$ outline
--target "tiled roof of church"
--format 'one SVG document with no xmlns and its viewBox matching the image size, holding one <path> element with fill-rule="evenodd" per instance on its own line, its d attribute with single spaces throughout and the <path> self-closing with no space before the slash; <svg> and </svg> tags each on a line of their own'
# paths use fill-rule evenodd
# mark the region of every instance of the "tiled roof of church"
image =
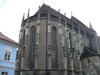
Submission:
<svg viewBox="0 0 100 75">
<path fill-rule="evenodd" d="M 64 15 L 57 11 L 51 7 L 45 4 L 44 3 L 34 15 L 29 17 L 30 20 L 38 17 L 39 12 L 41 14 L 39 15 L 46 16 L 49 14 L 50 14 L 52 19 L 53 16 L 53 19 L 57 20 L 55 21 L 59 21 L 59 17 L 60 18 L 62 23 L 64 24 L 66 20 L 68 24 L 73 25 L 74 25 L 74 27 L 78 28 L 76 29 L 80 28 L 81 31 L 84 32 L 84 27 L 86 32 L 87 32 L 88 36 L 92 37 L 93 36 L 97 33 L 96 32 L 95 30 L 92 30 L 89 28 L 84 24 L 76 18 L 73 16 L 71 16 L 71 19 L 68 18 Z M 27 20 L 26 18 L 24 21 L 24 24 Z"/>
<path fill-rule="evenodd" d="M 75 26 L 79 26 L 82 31 L 85 27 L 85 31 L 86 31 L 90 34 L 95 34 L 96 32 L 96 31 L 90 28 L 89 28 L 84 24 L 76 18 L 73 16 L 71 16 L 71 20 L 72 20 Z"/>
<path fill-rule="evenodd" d="M 45 4 L 43 4 L 40 8 L 35 14 L 36 15 L 39 13 L 44 14 L 48 14 L 48 13 L 58 17 L 59 19 L 59 17 L 65 20 L 71 21 L 70 20 L 70 19 L 66 17 L 62 14 L 49 6 Z"/>
<path fill-rule="evenodd" d="M 92 50 L 89 48 L 85 46 L 84 49 L 84 51 L 81 55 L 81 59 L 84 58 L 94 56 L 99 55 L 97 51 L 96 50 Z"/>
<path fill-rule="evenodd" d="M 91 30 L 84 24 L 76 18 L 73 16 L 71 16 L 71 19 L 68 18 L 64 15 L 54 9 L 49 6 L 45 4 L 43 4 L 40 8 L 34 15 L 34 16 L 37 15 L 39 14 L 37 13 L 44 14 L 50 14 L 54 16 L 59 18 L 59 16 L 62 20 L 66 21 L 66 19 L 68 23 L 71 24 L 74 22 L 76 23 L 76 25 L 74 24 L 77 28 L 78 25 L 81 29 L 82 31 L 83 29 L 81 28 L 85 27 L 85 28 L 88 33 L 93 35 L 94 33 L 95 35 L 95 30 Z"/>
<path fill-rule="evenodd" d="M 3 33 L 0 32 L 0 39 L 13 43 L 16 44 L 18 43 L 16 42 L 3 34 Z"/>
</svg>

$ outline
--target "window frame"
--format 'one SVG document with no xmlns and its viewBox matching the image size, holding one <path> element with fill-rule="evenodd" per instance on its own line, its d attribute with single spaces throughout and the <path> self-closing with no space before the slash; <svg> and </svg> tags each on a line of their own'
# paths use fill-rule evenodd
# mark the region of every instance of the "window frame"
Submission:
<svg viewBox="0 0 100 75">
<path fill-rule="evenodd" d="M 51 32 L 51 38 L 52 38 L 52 41 L 51 42 L 52 42 L 52 51 L 51 51 L 51 55 L 52 55 L 52 63 L 53 65 L 51 65 L 52 69 L 58 69 L 58 46 L 57 46 L 57 28 L 54 25 L 51 30 L 52 32 Z M 55 58 L 53 58 L 53 54 L 56 54 L 56 55 L 54 55 L 55 56 Z M 55 42 L 55 48 L 54 47 L 53 45 L 54 45 Z M 52 52 L 55 52 L 55 53 L 52 53 Z M 55 51 L 53 49 L 55 49 Z M 54 61 L 55 59 L 56 61 Z M 55 41 L 56 38 L 56 41 Z M 54 65 L 56 65 L 54 66 Z M 54 32 L 54 33 L 53 32 Z M 54 42 L 53 42 L 54 41 Z"/>
<path fill-rule="evenodd" d="M 8 75 L 8 72 L 2 71 L 0 75 L 4 75 Z M 2 74 L 3 72 L 4 74 Z M 5 73 L 6 73 L 7 74 L 5 74 Z"/>
<path fill-rule="evenodd" d="M 4 49 L 4 60 L 6 61 L 10 61 L 11 59 L 11 51 L 6 49 L 5 51 Z"/>
<path fill-rule="evenodd" d="M 34 69 L 35 66 L 36 31 L 38 30 L 36 28 L 35 26 L 33 26 L 30 28 L 30 34 L 31 36 L 30 36 L 30 43 L 29 43 L 29 60 L 30 62 L 29 62 L 29 67 L 31 71 L 32 69 Z M 34 32 L 34 35 L 33 35 Z M 33 31 L 35 31 L 33 32 Z M 35 37 L 33 38 L 33 37 Z M 33 30 L 34 29 L 34 30 Z M 34 42 L 34 43 L 33 43 Z"/>
</svg>

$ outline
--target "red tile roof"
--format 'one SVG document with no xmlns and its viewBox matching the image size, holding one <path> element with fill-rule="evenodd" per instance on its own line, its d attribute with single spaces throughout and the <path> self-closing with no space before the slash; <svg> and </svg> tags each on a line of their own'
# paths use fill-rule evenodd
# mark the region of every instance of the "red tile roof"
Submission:
<svg viewBox="0 0 100 75">
<path fill-rule="evenodd" d="M 9 38 L 2 33 L 0 31 L 0 39 L 13 43 L 16 44 L 18 43 L 13 40 Z"/>
</svg>

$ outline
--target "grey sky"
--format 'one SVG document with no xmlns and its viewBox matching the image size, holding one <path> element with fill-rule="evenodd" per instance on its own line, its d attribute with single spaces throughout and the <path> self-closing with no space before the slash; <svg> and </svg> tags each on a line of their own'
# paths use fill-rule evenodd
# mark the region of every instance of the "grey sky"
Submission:
<svg viewBox="0 0 100 75">
<path fill-rule="evenodd" d="M 30 15 L 34 15 L 34 14 L 38 9 L 40 4 L 40 7 L 43 3 L 43 0 L 0 0 L 0 31 L 12 39 L 16 41 L 18 41 L 19 35 L 20 26 L 23 13 L 25 13 L 25 16 L 27 16 L 27 12 L 30 7 Z M 79 19 L 82 22 L 89 27 L 89 19 L 94 29 L 97 31 L 98 35 L 100 35 L 100 20 L 99 22 L 100 16 L 100 1 L 98 0 L 44 0 L 44 3 L 48 5 L 56 10 L 60 9 L 61 13 L 66 13 L 66 15 L 69 19 L 71 16 L 71 12 L 72 10 L 72 15 Z"/>
</svg>

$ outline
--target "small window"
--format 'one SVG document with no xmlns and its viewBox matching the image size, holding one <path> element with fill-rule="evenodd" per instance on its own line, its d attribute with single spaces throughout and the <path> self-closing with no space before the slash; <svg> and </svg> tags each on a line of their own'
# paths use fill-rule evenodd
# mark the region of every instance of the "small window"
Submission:
<svg viewBox="0 0 100 75">
<path fill-rule="evenodd" d="M 8 75 L 8 72 L 1 72 L 1 75 Z"/>
<path fill-rule="evenodd" d="M 7 50 L 5 50 L 4 56 L 4 60 L 8 60 L 9 61 L 11 56 L 11 52 Z"/>
</svg>

